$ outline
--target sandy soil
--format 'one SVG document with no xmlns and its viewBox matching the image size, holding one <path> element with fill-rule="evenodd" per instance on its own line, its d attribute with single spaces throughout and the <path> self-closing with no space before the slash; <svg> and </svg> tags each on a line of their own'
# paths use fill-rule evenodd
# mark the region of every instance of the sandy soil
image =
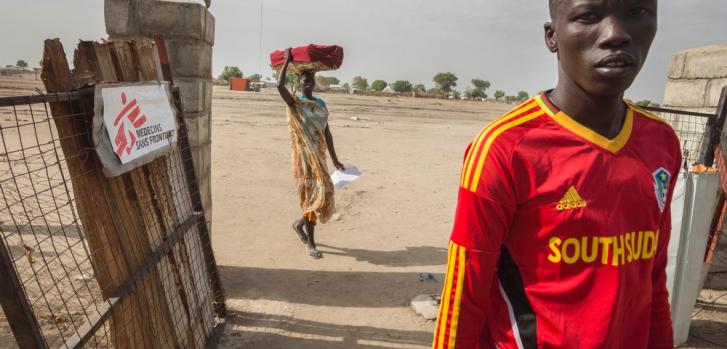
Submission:
<svg viewBox="0 0 727 349">
<path fill-rule="evenodd" d="M 221 348 L 429 348 L 434 324 L 419 317 L 409 307 L 409 301 L 417 294 L 439 295 L 456 196 L 461 158 L 467 142 L 485 123 L 512 107 L 505 104 L 425 99 L 323 95 L 331 110 L 331 126 L 341 160 L 358 166 L 365 173 L 361 179 L 336 194 L 339 219 L 318 227 L 316 237 L 325 258 L 319 260 L 310 259 L 290 228 L 290 223 L 299 215 L 290 168 L 289 142 L 283 104 L 271 90 L 258 93 L 232 92 L 216 86 L 213 101 L 213 243 L 223 280 L 230 317 Z M 727 296 L 724 292 L 704 290 L 696 310 L 689 348 L 727 348 Z M 0 96 L 30 94 L 40 83 L 32 75 L 21 78 L 0 77 Z M 0 347 L 7 347 L 12 341 L 6 322 L 0 311 Z M 433 273 L 437 281 L 419 281 L 419 273 Z"/>
<path fill-rule="evenodd" d="M 439 294 L 441 282 L 419 281 L 419 273 L 433 273 L 438 281 L 442 279 L 447 243 L 456 196 L 459 163 L 467 142 L 482 127 L 484 120 L 495 117 L 508 109 L 508 105 L 477 102 L 461 102 L 404 98 L 354 97 L 346 95 L 323 95 L 330 107 L 332 133 L 341 162 L 357 165 L 365 175 L 335 195 L 340 219 L 318 227 L 316 239 L 324 255 L 323 260 L 311 260 L 289 226 L 299 214 L 290 167 L 290 148 L 283 104 L 276 94 L 230 92 L 223 87 L 216 90 L 213 105 L 213 242 L 227 293 L 229 307 L 234 313 L 224 347 L 269 348 L 429 348 L 433 324 L 420 318 L 407 307 L 409 302 L 416 294 Z"/>
</svg>

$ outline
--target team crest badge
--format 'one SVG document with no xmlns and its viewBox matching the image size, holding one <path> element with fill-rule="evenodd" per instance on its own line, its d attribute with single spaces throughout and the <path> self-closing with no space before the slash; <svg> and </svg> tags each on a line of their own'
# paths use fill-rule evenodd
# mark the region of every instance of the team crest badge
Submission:
<svg viewBox="0 0 727 349">
<path fill-rule="evenodd" d="M 661 167 L 653 173 L 655 193 L 657 201 L 661 211 L 663 212 L 666 205 L 667 196 L 670 179 L 670 174 L 667 170 Z"/>
</svg>

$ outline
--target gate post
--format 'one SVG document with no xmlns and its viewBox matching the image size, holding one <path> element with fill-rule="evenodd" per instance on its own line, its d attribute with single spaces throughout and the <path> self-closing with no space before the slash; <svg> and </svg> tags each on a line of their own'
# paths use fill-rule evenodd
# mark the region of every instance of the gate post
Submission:
<svg viewBox="0 0 727 349">
<path fill-rule="evenodd" d="M 723 133 L 723 127 L 727 118 L 727 86 L 722 88 L 722 89 L 716 115 L 708 120 L 699 156 L 699 161 L 704 165 L 711 168 L 714 164 L 716 145 L 721 144 L 726 145 Z"/>
<path fill-rule="evenodd" d="M 7 280 L 0 288 L 0 303 L 17 343 L 20 348 L 47 348 L 46 344 L 38 323 L 15 271 L 14 265 L 6 247 L 5 239 L 0 236 L 0 280 Z"/>
</svg>

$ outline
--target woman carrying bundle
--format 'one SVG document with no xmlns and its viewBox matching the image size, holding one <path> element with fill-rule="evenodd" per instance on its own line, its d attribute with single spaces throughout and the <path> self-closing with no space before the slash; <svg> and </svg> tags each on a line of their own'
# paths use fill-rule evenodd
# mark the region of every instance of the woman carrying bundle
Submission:
<svg viewBox="0 0 727 349">
<path fill-rule="evenodd" d="M 298 190 L 301 209 L 303 213 L 303 217 L 293 222 L 293 229 L 303 243 L 307 244 L 308 253 L 310 257 L 317 259 L 322 257 L 315 244 L 314 233 L 316 222 L 326 223 L 335 211 L 334 196 L 334 187 L 329 176 L 326 163 L 326 149 L 330 155 L 334 166 L 341 171 L 345 168 L 338 160 L 328 122 L 328 110 L 324 101 L 313 96 L 313 92 L 315 85 L 315 71 L 309 70 L 300 72 L 300 84 L 302 91 L 301 96 L 294 96 L 285 86 L 287 82 L 286 75 L 288 67 L 292 60 L 291 49 L 286 49 L 285 54 L 285 61 L 279 72 L 278 89 L 281 96 L 288 106 L 288 123 L 292 145 L 292 167 Z"/>
</svg>

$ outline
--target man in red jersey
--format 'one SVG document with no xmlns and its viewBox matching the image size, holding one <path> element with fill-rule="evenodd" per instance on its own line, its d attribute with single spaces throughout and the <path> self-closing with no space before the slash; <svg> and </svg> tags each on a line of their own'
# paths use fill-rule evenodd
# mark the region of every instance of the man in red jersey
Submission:
<svg viewBox="0 0 727 349">
<path fill-rule="evenodd" d="M 550 0 L 551 21 L 545 24 L 546 47 L 558 55 L 559 79 L 556 87 L 527 101 L 481 130 L 466 151 L 441 305 L 432 348 L 672 348 L 672 334 L 665 273 L 670 226 L 670 200 L 681 162 L 679 142 L 669 124 L 623 100 L 624 91 L 631 85 L 645 60 L 657 28 L 657 0 Z"/>
</svg>

